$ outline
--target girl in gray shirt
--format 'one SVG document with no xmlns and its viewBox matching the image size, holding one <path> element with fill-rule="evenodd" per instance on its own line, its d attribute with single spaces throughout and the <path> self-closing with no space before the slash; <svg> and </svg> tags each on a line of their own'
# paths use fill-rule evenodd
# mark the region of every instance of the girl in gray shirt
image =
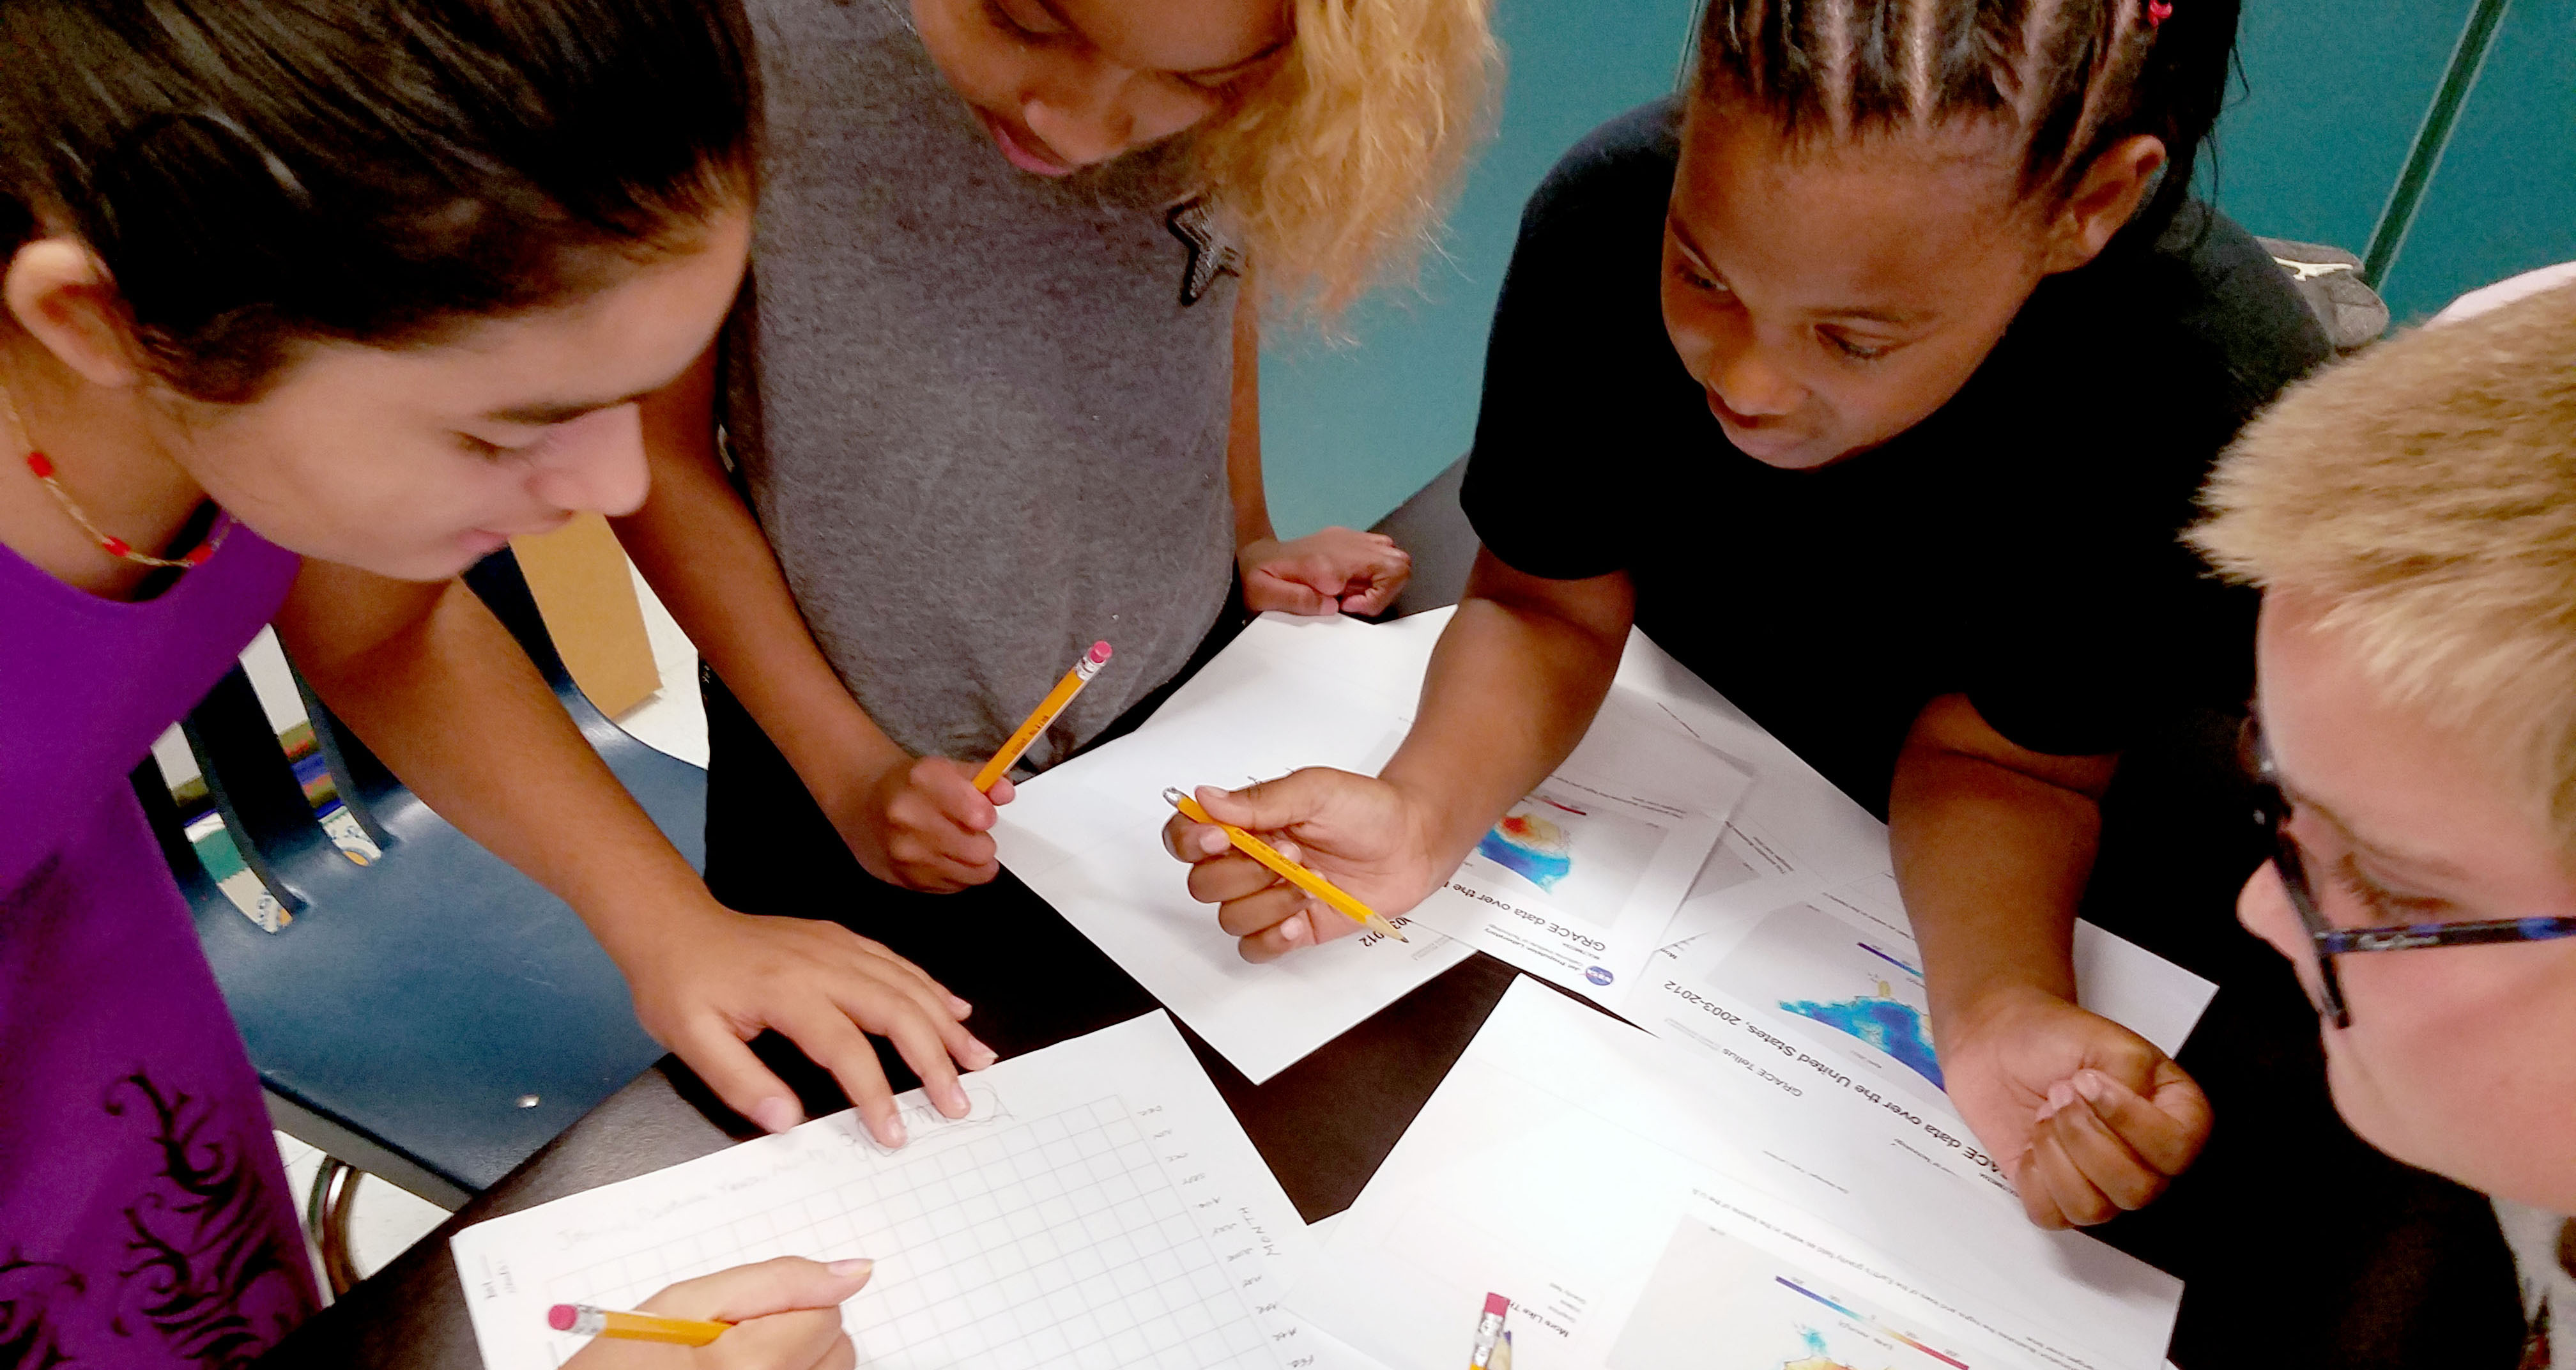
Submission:
<svg viewBox="0 0 2576 1370">
<path fill-rule="evenodd" d="M 1186 673 L 1195 654 L 1251 611 L 1374 612 L 1394 598 L 1410 567 L 1391 540 L 1338 527 L 1285 543 L 1273 536 L 1260 490 L 1256 312 L 1323 319 L 1410 261 L 1484 114 L 1496 62 L 1483 0 L 749 0 L 767 123 L 754 272 L 722 341 L 689 378 L 645 405 L 654 490 L 619 530 L 635 560 L 707 659 L 710 727 L 709 884 L 742 911 L 829 915 L 875 936 L 966 915 L 952 904 L 930 913 L 891 889 L 955 892 L 998 875 L 990 829 L 1011 782 L 978 794 L 969 778 L 1092 640 L 1109 639 L 1116 658 L 1026 756 L 1025 769 L 1051 766 Z"/>
</svg>

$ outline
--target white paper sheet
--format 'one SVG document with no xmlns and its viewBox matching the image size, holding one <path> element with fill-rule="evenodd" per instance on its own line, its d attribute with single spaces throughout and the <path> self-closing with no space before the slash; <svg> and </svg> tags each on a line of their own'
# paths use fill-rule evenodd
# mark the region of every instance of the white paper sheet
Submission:
<svg viewBox="0 0 2576 1370">
<path fill-rule="evenodd" d="M 1795 1068 L 1709 1071 L 1706 1061 L 1530 983 L 1516 983 L 1311 1264 L 1293 1276 L 1287 1302 L 1322 1330 L 1389 1365 L 1453 1364 L 1464 1352 L 1487 1290 L 1512 1299 L 1516 1370 L 1691 1364 L 1770 1369 L 1806 1354 L 1800 1328 L 1867 1354 L 1850 1364 L 1925 1369 L 2053 1366 L 2068 1370 L 2155 1370 L 2179 1296 L 2179 1282 L 2079 1234 L 2042 1232 L 1917 1156 L 1888 1148 L 1853 1095 L 1806 1087 Z"/>
<path fill-rule="evenodd" d="M 484 1362 L 492 1370 L 551 1370 L 583 1342 L 547 1329 L 545 1311 L 559 1301 L 626 1309 L 676 1280 L 779 1255 L 877 1260 L 872 1282 L 843 1307 L 844 1324 L 871 1370 L 1017 1370 L 1111 1365 L 1174 1370 L 1308 1365 L 1301 1327 L 1278 1307 L 1284 1274 L 1310 1250 L 1303 1223 L 1165 1014 L 1156 1013 L 1018 1058 L 968 1077 L 974 1112 L 951 1123 L 915 1092 L 901 1096 L 912 1143 L 891 1153 L 869 1139 L 852 1112 L 465 1229 L 451 1243 Z"/>
<path fill-rule="evenodd" d="M 1378 627 L 1349 619 L 1263 615 L 1134 734 L 1024 783 L 995 831 L 1003 862 L 1256 1083 L 1265 1080 L 1477 949 L 1605 1002 L 1617 1002 L 1637 979 L 1750 775 L 1732 760 L 1691 740 L 1660 708 L 1615 694 L 1581 747 L 1532 804 L 1550 824 L 1545 839 L 1583 847 L 1560 872 L 1522 861 L 1497 837 L 1499 856 L 1473 855 L 1444 889 L 1400 920 L 1415 946 L 1351 937 L 1256 967 L 1243 963 L 1208 907 L 1188 898 L 1183 870 L 1159 846 L 1167 786 L 1238 785 L 1317 765 L 1373 774 L 1393 752 L 1411 721 L 1425 667 L 1449 612 L 1441 611 Z"/>
<path fill-rule="evenodd" d="M 1921 1153 L 1983 1189 L 2009 1212 L 2020 1213 L 2020 1199 L 1945 1095 L 1933 1049 L 1919 953 L 1890 875 L 1881 872 L 1746 918 L 1730 914 L 1690 942 L 1677 958 L 1658 960 L 1656 977 L 1623 1006 L 1631 1021 L 1728 1069 L 1754 1061 L 1782 1070 L 1810 1089 L 1847 1091 L 1875 1107 L 1870 1120 L 1892 1146 Z M 2080 1001 L 2136 1031 L 2168 1053 L 2175 1052 L 2215 990 L 2214 985 L 2087 923 L 2074 931 Z"/>
<path fill-rule="evenodd" d="M 995 831 L 1004 863 L 1255 1083 L 1259 1084 L 1466 957 L 1473 949 L 1403 919 L 1410 945 L 1363 934 L 1307 949 L 1265 966 L 1246 963 L 1216 921 L 1215 909 L 1189 897 L 1185 869 L 1161 847 L 1161 830 L 1173 811 L 1159 798 L 1166 787 L 1235 786 L 1312 764 L 1372 773 L 1401 739 L 1401 727 L 1377 687 L 1392 687 L 1399 667 L 1340 670 L 1306 664 L 1314 653 L 1270 648 L 1272 638 L 1331 645 L 1350 656 L 1365 657 L 1378 630 L 1354 620 L 1279 621 L 1265 617 L 1194 677 L 1139 731 L 1022 784 Z"/>
<path fill-rule="evenodd" d="M 1774 918 L 1804 906 L 1864 930 L 1898 961 L 1886 982 L 1893 997 L 1921 1009 L 1919 956 L 1893 875 L 1886 826 L 1640 633 L 1631 637 L 1618 680 L 1633 698 L 1667 713 L 1675 725 L 1747 767 L 1756 777 L 1704 865 L 1621 1011 L 1640 1025 L 1693 1040 L 1708 1016 L 1686 996 L 1707 992 L 1730 947 L 1768 924 L 1774 942 L 1791 935 Z M 2174 1053 L 2215 994 L 2215 985 L 2080 919 L 2073 935 L 2079 1003 Z M 1840 998 L 1863 996 L 1876 984 L 1847 969 Z M 1822 950 L 1806 975 L 1824 974 L 1846 954 Z M 1944 1098 L 1932 1091 L 1930 1102 L 1955 1122 Z M 1899 1069 L 1893 1078 L 1904 1088 L 1911 1072 Z M 1892 1064 L 1873 1052 L 1872 1067 Z M 1793 957 L 1778 968 L 1790 974 Z"/>
<path fill-rule="evenodd" d="M 1625 692 L 1612 693 L 1574 754 L 1495 826 L 1441 888 L 1414 910 L 1411 917 L 1535 975 L 1613 1006 L 1630 992 L 1752 778 L 1742 768 L 1679 731 Z"/>
</svg>

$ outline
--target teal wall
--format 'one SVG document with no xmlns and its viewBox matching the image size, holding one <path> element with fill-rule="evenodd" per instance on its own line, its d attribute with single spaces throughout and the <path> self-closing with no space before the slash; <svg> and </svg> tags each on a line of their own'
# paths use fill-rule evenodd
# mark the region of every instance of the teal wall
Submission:
<svg viewBox="0 0 2576 1370">
<path fill-rule="evenodd" d="M 2244 77 L 2218 130 L 2215 187 L 2221 206 L 2256 234 L 2364 250 L 2472 6 L 2471 0 L 2246 0 L 2239 29 L 2239 57 Z"/>
<path fill-rule="evenodd" d="M 1274 523 L 1288 537 L 1336 522 L 1365 528 L 1465 452 L 1472 435 L 1488 323 L 1524 202 L 1563 151 L 1606 118 L 1671 91 L 1690 31 L 1694 0 L 1499 0 L 1496 24 L 1511 70 L 1493 138 L 1470 173 L 1450 222 L 1443 257 L 1427 261 L 1419 293 L 1380 291 L 1343 322 L 1353 341 L 1331 345 L 1307 336 L 1266 341 L 1261 378 L 1266 482 Z"/>
<path fill-rule="evenodd" d="M 1428 265 L 1421 293 L 1382 292 L 1345 321 L 1353 342 L 1335 347 L 1303 336 L 1270 339 L 1262 367 L 1266 477 L 1275 523 L 1288 536 L 1333 523 L 1368 526 L 1462 453 L 1471 439 L 1487 323 L 1524 199 L 1565 148 L 1606 117 L 1671 89 L 1690 28 L 1693 0 L 1500 0 L 1496 22 L 1510 59 L 1510 79 L 1495 137 L 1472 172 L 1451 221 L 1446 258 Z M 2240 44 L 2245 83 L 2222 122 L 2214 188 L 2222 206 L 2256 233 L 2365 249 L 2469 16 L 2474 0 L 2246 0 Z M 2576 0 L 2511 0 L 2384 289 L 2399 322 L 2420 319 L 2466 288 L 2576 255 Z"/>
<path fill-rule="evenodd" d="M 2424 204 L 2383 287 L 2398 320 L 2420 319 L 2468 289 L 2535 267 L 2576 258 L 2576 0 L 2512 0 L 2429 189 Z"/>
</svg>

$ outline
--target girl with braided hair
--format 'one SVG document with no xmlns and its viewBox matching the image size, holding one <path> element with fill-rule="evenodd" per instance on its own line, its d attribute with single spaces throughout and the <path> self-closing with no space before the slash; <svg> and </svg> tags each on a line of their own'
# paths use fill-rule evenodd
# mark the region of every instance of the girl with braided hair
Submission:
<svg viewBox="0 0 2576 1370">
<path fill-rule="evenodd" d="M 2095 1224 L 2150 1203 L 2202 1152 L 2213 1110 L 2199 1082 L 2145 1039 L 2077 1004 L 2070 937 L 2103 841 L 2103 799 L 2123 755 L 2199 710 L 2240 708 L 2250 684 L 2250 601 L 2204 575 L 2178 540 L 2210 464 L 2254 410 L 2329 353 L 2324 335 L 2255 240 L 2191 194 L 2193 168 L 2221 107 L 2238 18 L 2227 0 L 1709 0 L 1685 91 L 1605 124 L 1570 151 L 1530 201 L 1491 331 L 1483 405 L 1461 499 L 1484 547 L 1434 658 L 1411 735 L 1375 779 L 1319 768 L 1202 802 L 1220 819 L 1293 839 L 1314 867 L 1385 913 L 1413 907 L 1571 750 L 1602 700 L 1634 624 L 1890 825 L 1896 875 L 1922 949 L 1945 1090 L 2037 1224 Z M 1166 837 L 1247 957 L 1262 961 L 1350 930 L 1201 829 L 1176 820 Z M 2218 937 L 2227 891 L 2260 857 L 2199 882 Z M 2173 899 L 2123 892 L 2171 923 Z M 2190 1237 L 2213 1258 L 2262 1246 L 2211 1241 Z"/>
</svg>

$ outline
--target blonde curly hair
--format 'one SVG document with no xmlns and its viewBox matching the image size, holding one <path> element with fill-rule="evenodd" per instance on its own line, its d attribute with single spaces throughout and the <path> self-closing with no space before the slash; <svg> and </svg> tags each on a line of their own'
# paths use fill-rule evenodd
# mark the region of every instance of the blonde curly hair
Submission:
<svg viewBox="0 0 2576 1370">
<path fill-rule="evenodd" d="M 1500 53 L 1489 26 L 1490 0 L 1292 0 L 1295 36 L 1277 68 L 1199 131 L 1190 146 L 1194 175 L 1254 264 L 1263 302 L 1328 326 L 1351 303 L 1376 284 L 1412 279 L 1471 150 L 1487 126 L 1500 82 Z"/>
</svg>

